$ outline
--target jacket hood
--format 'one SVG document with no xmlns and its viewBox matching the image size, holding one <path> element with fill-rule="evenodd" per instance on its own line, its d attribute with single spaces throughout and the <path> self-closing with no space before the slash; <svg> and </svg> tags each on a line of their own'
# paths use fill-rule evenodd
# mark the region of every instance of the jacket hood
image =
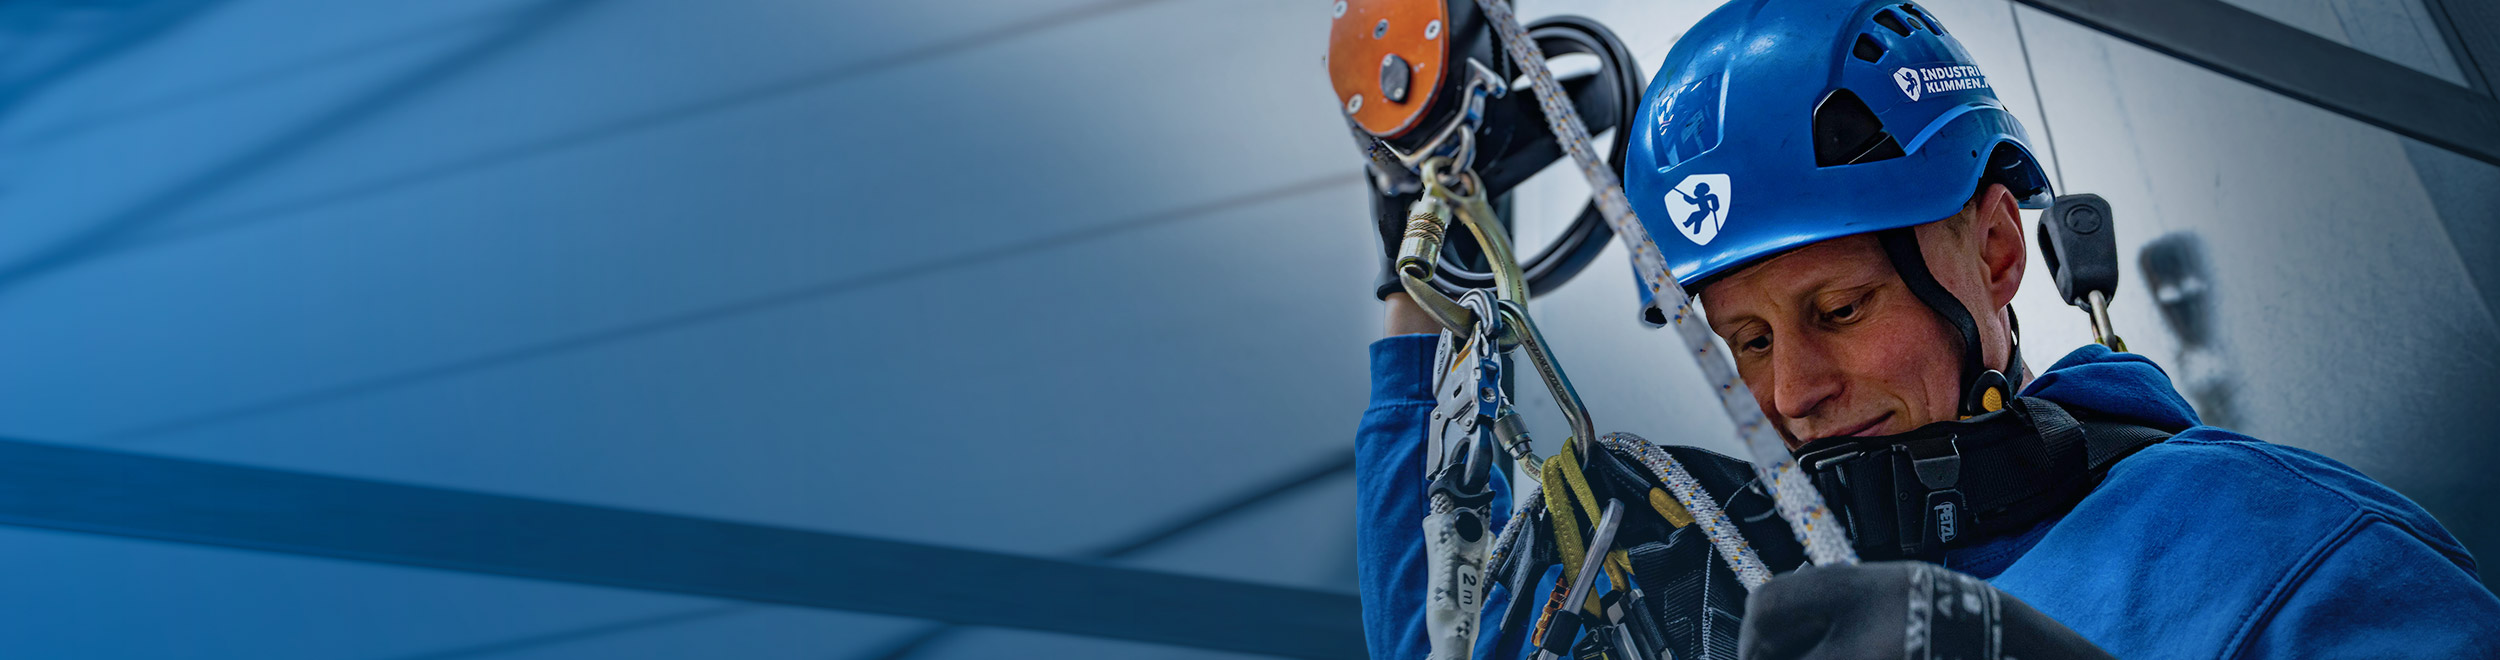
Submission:
<svg viewBox="0 0 2500 660">
<path fill-rule="evenodd" d="M 2099 344 L 2088 344 L 2067 354 L 2028 384 L 2020 395 L 2041 397 L 2070 408 L 2079 408 L 2174 432 L 2202 424 L 2200 419 L 2159 366 L 2139 354 L 2114 352 Z"/>
</svg>

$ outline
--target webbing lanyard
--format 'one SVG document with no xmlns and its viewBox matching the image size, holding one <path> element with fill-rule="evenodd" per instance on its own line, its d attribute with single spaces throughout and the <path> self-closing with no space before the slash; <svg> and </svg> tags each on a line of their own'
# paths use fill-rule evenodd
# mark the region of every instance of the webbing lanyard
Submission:
<svg viewBox="0 0 2500 660">
<path fill-rule="evenodd" d="M 1594 514 L 1602 510 L 1581 469 L 1573 445 L 1566 443 L 1557 453 L 1554 459 L 1544 462 L 1542 473 L 1543 491 L 1548 495 L 1542 500 L 1551 518 L 1565 580 L 1575 580 L 1587 550 L 1580 537 L 1577 518 L 1573 510 L 1575 501 L 1579 510 Z M 1617 590 L 1628 589 L 1629 585 L 1625 580 L 1630 568 L 1628 553 L 1618 548 L 1610 548 L 1603 564 Z"/>
</svg>

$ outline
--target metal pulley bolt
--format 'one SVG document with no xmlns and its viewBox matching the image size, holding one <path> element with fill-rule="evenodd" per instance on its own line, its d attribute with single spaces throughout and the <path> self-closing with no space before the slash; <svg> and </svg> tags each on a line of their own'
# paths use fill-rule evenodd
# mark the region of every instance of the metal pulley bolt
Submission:
<svg viewBox="0 0 2500 660">
<path fill-rule="evenodd" d="M 2094 193 L 2058 196 L 2052 207 L 2040 217 L 2037 234 L 2044 260 L 2063 301 L 2083 309 L 2089 315 L 2096 341 L 2114 350 L 2125 351 L 2125 344 L 2114 332 L 2108 314 L 2108 306 L 2117 289 L 2119 270 L 2110 205 Z"/>
<path fill-rule="evenodd" d="M 1380 74 L 1380 85 L 1383 99 L 1390 102 L 1403 103 L 1407 99 L 1409 86 L 1412 78 L 1412 67 L 1404 58 L 1394 53 L 1383 56 Z"/>
</svg>

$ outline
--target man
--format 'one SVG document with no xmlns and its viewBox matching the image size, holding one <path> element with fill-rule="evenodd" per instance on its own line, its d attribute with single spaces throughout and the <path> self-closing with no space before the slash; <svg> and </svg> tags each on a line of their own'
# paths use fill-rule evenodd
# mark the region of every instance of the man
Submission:
<svg viewBox="0 0 2500 660">
<path fill-rule="evenodd" d="M 2480 584 L 2473 559 L 2432 517 L 2401 495 L 2326 457 L 2206 426 L 2149 359 L 2086 345 L 2034 376 L 2020 354 L 2011 304 L 2028 263 L 2019 207 L 2044 203 L 2052 193 L 2018 123 L 1997 101 L 1984 74 L 1932 14 L 1901 0 L 1735 0 L 1706 17 L 1673 46 L 1634 123 L 1625 189 L 1681 284 L 1695 293 L 1758 403 L 1840 513 L 1867 565 L 1803 569 L 1774 579 L 1749 599 L 1742 644 L 1747 657 L 2500 657 L 2500 600 Z M 1386 296 L 1390 337 L 1372 345 L 1375 390 L 1358 437 L 1359 549 L 1367 631 L 1375 657 L 1421 658 L 1421 452 L 1433 323 L 1400 294 Z M 1677 231 L 1668 199 L 1706 179 L 1718 198 L 1714 232 Z M 1866 471 L 1870 456 L 1898 458 Z"/>
</svg>

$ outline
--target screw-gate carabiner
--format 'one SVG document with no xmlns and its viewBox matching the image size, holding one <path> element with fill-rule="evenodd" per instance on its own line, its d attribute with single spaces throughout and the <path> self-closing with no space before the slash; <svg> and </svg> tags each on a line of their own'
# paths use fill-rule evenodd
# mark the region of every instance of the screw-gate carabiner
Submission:
<svg viewBox="0 0 2500 660">
<path fill-rule="evenodd" d="M 1451 217 L 1456 217 L 1476 237 L 1494 271 L 1495 291 L 1499 298 L 1524 304 L 1529 295 L 1524 275 L 1517 264 L 1506 229 L 1485 199 L 1475 173 L 1459 168 L 1455 160 L 1434 157 L 1421 164 L 1424 193 L 1410 208 L 1409 221 L 1396 263 L 1402 287 L 1430 315 L 1452 332 L 1468 333 L 1477 322 L 1430 282 Z M 1454 182 L 1467 190 L 1463 193 L 1447 184 Z"/>
</svg>

